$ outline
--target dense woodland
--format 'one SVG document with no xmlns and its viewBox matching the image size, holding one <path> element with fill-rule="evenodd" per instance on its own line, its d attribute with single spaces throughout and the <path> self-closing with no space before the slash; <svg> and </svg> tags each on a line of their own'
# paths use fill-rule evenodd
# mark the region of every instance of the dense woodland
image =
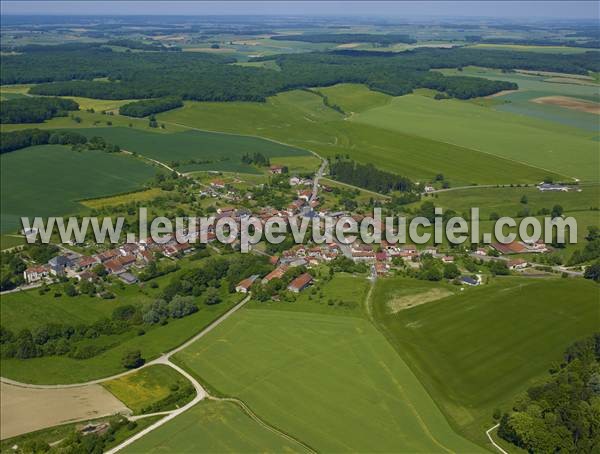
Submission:
<svg viewBox="0 0 600 454">
<path fill-rule="evenodd" d="M 410 44 L 418 42 L 407 34 L 378 34 L 356 33 L 322 33 L 309 33 L 311 34 L 287 35 L 277 35 L 270 38 L 274 40 L 289 41 L 297 41 L 315 43 L 337 43 L 341 44 L 348 43 L 375 43 L 383 45 L 388 45 L 396 43 L 406 43 Z"/>
<path fill-rule="evenodd" d="M 330 173 L 333 178 L 339 181 L 381 193 L 387 193 L 391 191 L 409 191 L 413 189 L 413 184 L 408 178 L 377 169 L 373 164 L 360 164 L 350 160 L 335 160 L 330 167 Z"/>
<path fill-rule="evenodd" d="M 592 337 L 575 343 L 566 350 L 563 364 L 551 370 L 551 377 L 547 382 L 530 387 L 524 396 L 515 403 L 513 411 L 502 416 L 498 432 L 499 436 L 531 453 L 586 453 L 599 452 L 600 446 L 600 332 Z"/>
<path fill-rule="evenodd" d="M 183 106 L 183 103 L 181 99 L 176 97 L 167 97 L 158 99 L 144 100 L 125 104 L 119 108 L 119 114 L 134 117 L 143 117 L 162 112 Z"/>
<path fill-rule="evenodd" d="M 263 58 L 276 60 L 282 71 L 232 65 L 233 59 L 218 55 L 202 53 L 164 52 L 139 52 L 135 53 L 113 52 L 108 48 L 72 49 L 66 45 L 4 57 L 1 84 L 40 83 L 29 91 L 34 94 L 57 96 L 80 96 L 103 99 L 143 99 L 175 96 L 184 99 L 211 101 L 263 101 L 269 96 L 290 89 L 332 85 L 343 82 L 364 83 L 372 89 L 395 95 L 410 93 L 415 88 L 433 88 L 462 99 L 488 95 L 503 90 L 518 88 L 513 83 L 469 77 L 445 76 L 430 69 L 475 65 L 505 69 L 521 69 L 555 71 L 568 73 L 585 74 L 589 71 L 600 71 L 600 53 L 591 51 L 573 55 L 545 54 L 529 52 L 497 51 L 460 48 L 450 49 L 418 49 L 401 53 L 348 51 L 282 55 Z M 106 77 L 109 81 L 96 81 L 92 79 Z"/>
<path fill-rule="evenodd" d="M 24 96 L 0 102 L 0 123 L 4 124 L 31 123 L 41 123 L 48 119 L 59 116 L 67 116 L 69 111 L 74 111 L 79 110 L 79 105 L 74 101 L 67 99 L 58 98 L 26 97 Z"/>
</svg>

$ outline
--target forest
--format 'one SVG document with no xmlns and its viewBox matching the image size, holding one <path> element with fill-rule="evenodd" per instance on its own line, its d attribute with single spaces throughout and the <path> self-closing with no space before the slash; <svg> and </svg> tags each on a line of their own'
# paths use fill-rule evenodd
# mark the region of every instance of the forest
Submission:
<svg viewBox="0 0 600 454">
<path fill-rule="evenodd" d="M 0 102 L 0 123 L 5 124 L 30 123 L 41 123 L 48 119 L 59 116 L 67 116 L 67 112 L 79 110 L 79 105 L 74 101 L 67 99 L 57 98 L 25 97 L 24 96 Z"/>
<path fill-rule="evenodd" d="M 338 159 L 331 164 L 330 169 L 330 173 L 333 178 L 339 181 L 370 190 L 381 193 L 387 193 L 391 191 L 410 191 L 415 187 L 408 178 L 377 169 L 373 164 L 360 164 L 350 160 L 344 160 Z"/>
<path fill-rule="evenodd" d="M 394 95 L 406 94 L 417 88 L 434 88 L 454 97 L 465 99 L 492 94 L 499 91 L 518 88 L 514 83 L 469 77 L 445 76 L 430 69 L 474 65 L 505 69 L 530 69 L 584 74 L 600 70 L 599 53 L 590 51 L 580 54 L 540 54 L 532 52 L 512 52 L 469 49 L 418 49 L 401 53 L 385 52 L 342 51 L 279 55 L 255 60 L 275 59 L 282 71 L 232 65 L 233 59 L 219 55 L 203 53 L 165 52 L 141 52 L 135 53 L 113 52 L 108 48 L 96 48 L 65 50 L 65 46 L 52 46 L 57 48 L 8 56 L 3 59 L 2 84 L 40 83 L 29 90 L 33 94 L 55 96 L 79 96 L 102 99 L 141 99 L 167 97 L 179 97 L 185 100 L 214 101 L 264 101 L 267 97 L 286 90 L 319 86 L 327 86 L 346 82 L 367 84 L 371 89 Z M 100 77 L 107 77 L 109 82 L 92 80 Z"/>
<path fill-rule="evenodd" d="M 166 97 L 164 98 L 138 101 L 125 104 L 119 108 L 119 113 L 122 115 L 134 117 L 142 117 L 166 111 L 183 106 L 183 103 L 181 99 L 176 97 Z"/>
<path fill-rule="evenodd" d="M 600 332 L 591 337 L 574 343 L 565 351 L 563 363 L 551 369 L 551 376 L 546 382 L 530 387 L 522 398 L 515 402 L 513 412 L 505 413 L 501 418 L 497 435 L 531 453 L 570 452 L 591 453 L 600 450 Z"/>
<path fill-rule="evenodd" d="M 382 45 L 388 45 L 396 43 L 405 43 L 409 44 L 416 43 L 416 40 L 405 34 L 378 34 L 356 33 L 341 33 L 337 34 L 327 33 L 309 33 L 311 34 L 289 35 L 277 35 L 270 38 L 274 40 L 289 41 L 297 41 L 315 43 L 337 43 L 341 44 L 348 43 L 376 43 Z"/>
</svg>

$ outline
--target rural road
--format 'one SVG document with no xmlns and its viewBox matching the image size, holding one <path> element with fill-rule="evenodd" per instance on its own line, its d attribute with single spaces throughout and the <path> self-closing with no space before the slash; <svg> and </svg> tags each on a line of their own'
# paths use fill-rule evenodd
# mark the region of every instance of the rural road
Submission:
<svg viewBox="0 0 600 454">
<path fill-rule="evenodd" d="M 492 444 L 497 450 L 503 454 L 509 454 L 509 453 L 496 443 L 492 437 L 491 434 L 492 431 L 499 427 L 499 424 L 497 424 L 492 427 L 486 431 L 486 434 L 488 438 Z"/>
</svg>

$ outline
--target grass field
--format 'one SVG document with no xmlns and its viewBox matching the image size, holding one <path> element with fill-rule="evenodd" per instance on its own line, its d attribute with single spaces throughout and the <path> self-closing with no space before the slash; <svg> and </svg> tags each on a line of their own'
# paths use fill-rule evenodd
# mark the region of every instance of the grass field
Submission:
<svg viewBox="0 0 600 454">
<path fill-rule="evenodd" d="M 166 452 L 189 453 L 207 452 L 216 453 L 232 452 L 249 453 L 253 452 L 270 453 L 281 453 L 304 452 L 301 446 L 285 439 L 279 435 L 264 428 L 247 416 L 235 403 L 208 400 L 198 404 L 183 414 L 124 449 L 123 453 L 151 453 Z"/>
<path fill-rule="evenodd" d="M 78 131 L 88 136 L 100 136 L 105 138 L 108 142 L 117 144 L 126 150 L 166 163 L 178 161 L 182 164 L 176 170 L 183 172 L 205 170 L 236 171 L 250 173 L 260 172 L 256 167 L 242 163 L 241 159 L 243 155 L 259 152 L 268 157 L 285 157 L 310 156 L 307 151 L 301 150 L 258 138 L 189 130 L 172 134 L 155 134 L 130 128 L 111 128 L 79 129 Z M 197 164 L 190 164 L 185 162 L 192 159 L 211 162 Z"/>
<path fill-rule="evenodd" d="M 364 85 L 356 84 L 340 84 L 330 87 L 319 88 L 318 91 L 327 96 L 330 103 L 339 106 L 348 114 L 354 112 L 361 112 L 368 109 L 385 105 L 391 101 L 391 96 L 378 92 L 372 91 Z"/>
<path fill-rule="evenodd" d="M 274 310 L 243 309 L 203 339 L 176 355 L 176 360 L 195 374 L 215 392 L 240 398 L 262 419 L 319 451 L 336 452 L 347 450 L 378 452 L 441 452 L 445 451 L 478 452 L 477 447 L 454 433 L 434 403 L 413 374 L 381 334 L 365 318 Z"/>
<path fill-rule="evenodd" d="M 74 152 L 65 146 L 53 145 L 47 145 L 28 148 L 0 155 L 2 221 L 0 232 L 15 231 L 20 227 L 20 216 L 49 216 L 64 215 L 76 212 L 81 208 L 78 200 L 134 190 L 139 188 L 157 173 L 158 169 L 138 159 L 123 155 L 92 151 Z"/>
<path fill-rule="evenodd" d="M 599 303 L 600 289 L 593 282 L 576 279 L 544 279 L 504 278 L 460 294 L 393 314 L 388 310 L 388 303 L 399 289 L 411 284 L 408 280 L 395 278 L 379 280 L 373 298 L 373 309 L 377 323 L 401 356 L 410 366 L 436 402 L 459 430 L 473 440 L 484 441 L 484 430 L 492 425 L 491 415 L 496 407 L 507 411 L 515 396 L 538 379 L 543 378 L 554 361 L 560 361 L 563 350 L 575 340 L 597 331 L 600 321 Z"/>
<path fill-rule="evenodd" d="M 159 364 L 148 367 L 128 375 L 102 383 L 102 385 L 136 414 L 141 413 L 144 408 L 165 398 L 171 394 L 171 387 L 176 386 L 180 388 L 185 386 L 189 386 L 189 381 L 171 367 Z M 161 408 L 160 411 L 171 410 L 171 407 Z"/>
<path fill-rule="evenodd" d="M 395 98 L 390 104 L 352 116 L 352 121 L 409 134 L 414 134 L 472 149 L 481 151 L 484 157 L 496 156 L 537 167 L 541 171 L 552 172 L 578 178 L 582 180 L 596 181 L 600 179 L 600 164 L 597 143 L 590 139 L 590 134 L 578 129 L 498 111 L 468 102 L 453 100 L 438 101 L 418 95 L 409 95 Z M 488 164 L 480 165 L 472 161 L 461 161 L 472 173 L 474 177 L 480 172 L 485 172 Z M 506 174 L 505 179 L 514 179 L 514 175 Z"/>
<path fill-rule="evenodd" d="M 314 151 L 323 156 L 348 155 L 357 161 L 379 165 L 387 170 L 419 180 L 432 178 L 438 173 L 442 173 L 456 185 L 494 183 L 504 182 L 509 179 L 513 182 L 538 182 L 549 172 L 516 162 L 466 148 L 416 136 L 412 131 L 405 133 L 357 122 L 345 121 L 343 115 L 325 106 L 320 96 L 304 91 L 291 91 L 269 98 L 266 103 L 209 103 L 187 102 L 183 108 L 159 114 L 158 119 L 168 125 L 185 125 L 216 131 L 262 136 Z M 372 109 L 352 117 L 358 117 L 395 105 L 393 101 L 386 106 Z M 346 86 L 343 90 L 345 98 L 351 98 Z M 364 94 L 364 88 L 359 91 Z M 358 103 L 364 105 L 365 101 Z"/>
<path fill-rule="evenodd" d="M 166 325 L 148 331 L 142 336 L 138 336 L 135 332 L 128 332 L 122 335 L 106 336 L 101 339 L 94 340 L 94 345 L 102 345 L 107 342 L 112 348 L 90 359 L 82 360 L 73 359 L 67 356 L 51 357 L 44 357 L 24 360 L 12 359 L 3 359 L 2 364 L 2 376 L 27 383 L 42 384 L 59 384 L 83 382 L 116 374 L 125 370 L 121 365 L 121 359 L 126 352 L 132 350 L 140 350 L 144 359 L 150 360 L 171 349 L 181 344 L 198 332 L 209 323 L 232 306 L 228 302 L 212 307 L 204 307 L 197 313 L 176 321 L 172 321 Z"/>
<path fill-rule="evenodd" d="M 12 234 L 2 234 L 0 237 L 0 250 L 10 249 L 19 246 L 23 245 L 25 242 L 25 238 L 21 236 Z"/>
<path fill-rule="evenodd" d="M 159 197 L 165 193 L 160 188 L 151 188 L 146 190 L 133 192 L 114 196 L 97 198 L 79 201 L 81 204 L 89 208 L 98 209 L 110 206 L 116 206 L 128 204 L 134 202 L 144 202 Z"/>
<path fill-rule="evenodd" d="M 336 273 L 330 281 L 322 282 L 317 281 L 311 288 L 301 292 L 293 303 L 285 302 L 252 302 L 251 307 L 258 309 L 271 309 L 329 314 L 356 316 L 361 316 L 364 302 L 369 285 L 366 275 L 354 275 L 343 273 Z M 310 273 L 318 278 L 314 270 Z"/>
</svg>

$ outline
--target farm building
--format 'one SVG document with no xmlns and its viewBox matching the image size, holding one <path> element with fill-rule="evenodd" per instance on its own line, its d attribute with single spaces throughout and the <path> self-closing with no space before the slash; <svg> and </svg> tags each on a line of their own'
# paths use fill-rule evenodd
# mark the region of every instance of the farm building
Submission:
<svg viewBox="0 0 600 454">
<path fill-rule="evenodd" d="M 280 174 L 284 173 L 284 166 L 278 165 L 271 165 L 269 170 L 271 174 Z"/>
<path fill-rule="evenodd" d="M 235 288 L 236 292 L 241 293 L 247 293 L 250 289 L 253 284 L 259 276 L 257 275 L 253 275 L 241 281 L 237 284 Z"/>
<path fill-rule="evenodd" d="M 491 243 L 491 247 L 497 251 L 502 254 L 514 254 L 527 252 L 527 247 L 522 243 L 518 241 L 514 241 L 506 244 L 495 242 Z"/>
<path fill-rule="evenodd" d="M 287 289 L 293 292 L 298 293 L 307 287 L 312 283 L 313 279 L 311 275 L 307 273 L 304 273 L 296 278 L 288 285 Z"/>
<path fill-rule="evenodd" d="M 282 277 L 288 269 L 288 266 L 284 265 L 281 265 L 272 271 L 263 278 L 262 283 L 265 284 L 269 283 L 271 280 L 276 279 L 281 279 Z"/>
</svg>

